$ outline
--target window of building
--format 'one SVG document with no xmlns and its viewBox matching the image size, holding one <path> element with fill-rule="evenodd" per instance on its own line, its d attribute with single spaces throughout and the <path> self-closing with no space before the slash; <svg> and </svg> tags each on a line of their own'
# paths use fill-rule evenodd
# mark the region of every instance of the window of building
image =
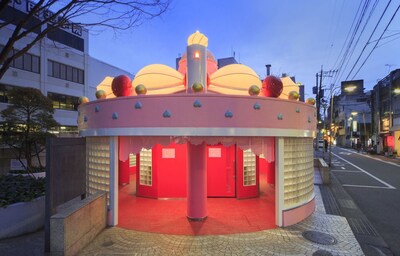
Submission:
<svg viewBox="0 0 400 256">
<path fill-rule="evenodd" d="M 66 77 L 66 65 L 60 65 L 60 79 L 67 80 Z"/>
<path fill-rule="evenodd" d="M 8 103 L 8 91 L 12 89 L 12 86 L 7 85 L 3 84 L 0 84 L 0 103 Z"/>
<path fill-rule="evenodd" d="M 84 84 L 84 71 L 80 69 L 67 65 L 57 62 L 50 60 L 48 60 L 48 74 L 49 76 L 61 79 L 78 83 L 83 84 Z"/>
<path fill-rule="evenodd" d="M 79 105 L 78 103 L 79 97 L 72 96 L 60 94 L 56 93 L 48 92 L 48 96 L 53 102 L 53 108 L 56 109 L 69 110 L 73 111 L 77 111 Z"/>
<path fill-rule="evenodd" d="M 21 56 L 15 59 L 11 62 L 10 67 L 32 72 L 36 73 L 40 73 L 40 57 L 38 56 L 33 55 L 29 53 L 26 53 Z M 17 52 L 18 51 L 14 49 L 10 52 L 9 56 L 11 56 Z M 0 44 L 0 52 L 4 47 L 5 46 L 1 45 Z"/>
<path fill-rule="evenodd" d="M 82 84 L 84 83 L 84 74 L 83 70 L 78 70 L 78 82 Z"/>
<path fill-rule="evenodd" d="M 39 73 L 40 69 L 40 61 L 39 57 L 35 56 L 32 56 L 32 72 L 37 73 Z"/>
<path fill-rule="evenodd" d="M 78 128 L 77 126 L 58 126 L 48 132 L 55 134 L 59 137 L 74 137 L 78 136 L 79 133 Z"/>
</svg>

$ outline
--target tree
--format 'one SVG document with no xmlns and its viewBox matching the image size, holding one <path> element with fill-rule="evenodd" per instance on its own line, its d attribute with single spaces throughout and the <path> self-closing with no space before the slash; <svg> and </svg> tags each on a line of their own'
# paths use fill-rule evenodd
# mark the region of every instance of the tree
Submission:
<svg viewBox="0 0 400 256">
<path fill-rule="evenodd" d="M 41 169 L 43 167 L 40 161 L 39 155 L 45 148 L 46 137 L 52 135 L 48 132 L 59 125 L 53 118 L 54 109 L 51 100 L 45 96 L 37 89 L 31 88 L 16 87 L 9 91 L 8 98 L 10 104 L 7 108 L 0 112 L 3 121 L 0 121 L 1 143 L 9 147 L 13 152 L 16 158 L 22 162 L 21 159 L 26 159 L 27 163 L 26 169 L 29 171 L 33 169 L 32 160 L 36 157 Z"/>
<path fill-rule="evenodd" d="M 165 12 L 169 6 L 170 0 L 138 0 L 134 1 L 106 0 L 70 0 L 66 1 L 50 0 L 38 0 L 34 2 L 30 0 L 2 0 L 0 3 L 0 29 L 1 29 L 11 24 L 15 27 L 5 46 L 0 49 L 0 79 L 2 78 L 14 60 L 20 57 L 51 32 L 59 28 L 66 29 L 70 29 L 74 32 L 80 34 L 83 28 L 110 28 L 116 31 L 126 30 L 139 25 L 146 19 L 150 19 L 159 16 Z M 19 49 L 14 48 L 15 43 L 28 41 L 23 48 Z M 23 13 L 10 6 L 24 6 L 25 9 Z M 72 23 L 70 22 L 78 19 L 79 23 Z"/>
</svg>

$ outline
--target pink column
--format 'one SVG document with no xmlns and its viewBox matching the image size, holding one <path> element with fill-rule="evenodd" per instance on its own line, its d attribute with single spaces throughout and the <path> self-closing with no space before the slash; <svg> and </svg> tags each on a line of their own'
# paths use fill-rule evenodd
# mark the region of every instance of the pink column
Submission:
<svg viewBox="0 0 400 256">
<path fill-rule="evenodd" d="M 206 146 L 205 142 L 200 145 L 193 145 L 188 142 L 187 151 L 188 170 L 187 195 L 187 216 L 189 220 L 196 221 L 202 221 L 207 218 L 207 173 Z"/>
</svg>

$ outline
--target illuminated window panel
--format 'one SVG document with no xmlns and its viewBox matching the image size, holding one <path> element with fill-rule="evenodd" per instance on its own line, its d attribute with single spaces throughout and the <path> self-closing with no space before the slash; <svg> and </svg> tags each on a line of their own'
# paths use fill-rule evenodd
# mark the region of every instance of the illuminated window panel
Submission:
<svg viewBox="0 0 400 256">
<path fill-rule="evenodd" d="M 313 156 L 312 139 L 306 138 L 285 138 L 284 149 L 284 203 L 285 209 L 296 207 L 312 199 L 314 192 L 314 177 Z"/>
<path fill-rule="evenodd" d="M 140 185 L 151 186 L 152 186 L 152 150 L 150 149 L 142 149 L 140 153 L 140 171 L 139 175 L 140 179 Z"/>
<path fill-rule="evenodd" d="M 243 186 L 252 186 L 256 185 L 256 157 L 254 153 L 249 149 L 243 151 Z"/>
</svg>

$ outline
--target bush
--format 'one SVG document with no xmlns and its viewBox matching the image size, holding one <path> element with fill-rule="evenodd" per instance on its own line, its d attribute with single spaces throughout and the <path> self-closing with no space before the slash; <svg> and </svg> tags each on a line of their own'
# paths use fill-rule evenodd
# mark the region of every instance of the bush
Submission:
<svg viewBox="0 0 400 256">
<path fill-rule="evenodd" d="M 19 202 L 27 202 L 31 201 L 36 198 L 45 195 L 45 178 L 38 178 L 38 179 L 28 176 L 24 176 L 20 175 L 16 176 L 8 175 L 0 175 L 0 207 L 6 207 L 9 205 Z"/>
</svg>

